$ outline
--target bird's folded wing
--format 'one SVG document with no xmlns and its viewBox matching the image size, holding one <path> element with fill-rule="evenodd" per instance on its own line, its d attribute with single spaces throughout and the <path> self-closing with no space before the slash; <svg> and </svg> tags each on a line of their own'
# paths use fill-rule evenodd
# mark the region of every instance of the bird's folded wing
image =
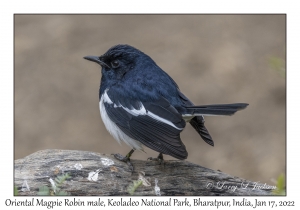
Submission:
<svg viewBox="0 0 300 210">
<path fill-rule="evenodd" d="M 148 147 L 158 152 L 165 154 L 167 154 L 179 159 L 187 159 L 187 152 L 185 147 L 180 138 L 180 133 L 185 126 L 185 122 L 175 108 L 168 103 L 167 99 L 161 98 L 159 100 L 148 102 L 143 102 L 136 100 L 130 100 L 123 98 L 120 94 L 118 97 L 110 90 L 105 93 L 110 99 L 109 103 L 104 102 L 105 109 L 109 117 L 124 133 Z"/>
</svg>

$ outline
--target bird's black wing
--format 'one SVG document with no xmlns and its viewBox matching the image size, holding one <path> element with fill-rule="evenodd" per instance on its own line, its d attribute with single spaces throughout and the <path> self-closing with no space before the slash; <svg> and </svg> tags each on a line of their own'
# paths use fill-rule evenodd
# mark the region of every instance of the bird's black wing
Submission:
<svg viewBox="0 0 300 210">
<path fill-rule="evenodd" d="M 185 122 L 177 111 L 166 99 L 162 97 L 158 100 L 147 102 L 143 102 L 136 100 L 128 100 L 128 98 L 123 97 L 112 90 L 110 90 L 105 93 L 110 99 L 109 103 L 103 102 L 108 116 L 126 135 L 140 142 L 144 145 L 158 152 L 172 156 L 178 159 L 186 159 L 188 155 L 185 147 L 180 138 L 180 133 L 185 126 Z"/>
</svg>

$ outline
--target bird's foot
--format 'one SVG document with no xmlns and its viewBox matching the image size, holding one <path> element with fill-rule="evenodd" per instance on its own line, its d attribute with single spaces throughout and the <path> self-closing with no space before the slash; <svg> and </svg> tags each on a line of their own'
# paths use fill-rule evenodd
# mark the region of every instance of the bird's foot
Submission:
<svg viewBox="0 0 300 210">
<path fill-rule="evenodd" d="M 130 157 L 134 150 L 132 150 L 125 156 L 124 156 L 120 154 L 113 154 L 116 159 L 123 162 L 127 163 L 127 164 L 130 168 L 130 169 L 132 172 L 134 168 L 133 167 L 132 163 L 130 161 Z"/>
<path fill-rule="evenodd" d="M 131 162 L 130 163 L 130 159 L 127 155 L 125 156 L 124 156 L 120 154 L 113 154 L 116 159 L 120 161 L 124 162 L 129 166 L 131 171 L 133 171 L 133 166 Z"/>
<path fill-rule="evenodd" d="M 146 160 L 157 161 L 158 161 L 159 165 L 164 164 L 164 161 L 162 153 L 160 153 L 157 158 L 154 158 L 150 157 Z"/>
</svg>

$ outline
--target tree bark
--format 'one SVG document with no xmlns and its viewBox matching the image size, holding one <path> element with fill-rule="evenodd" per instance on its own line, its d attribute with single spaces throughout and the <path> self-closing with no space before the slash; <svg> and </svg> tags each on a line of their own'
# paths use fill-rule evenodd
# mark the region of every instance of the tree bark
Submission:
<svg viewBox="0 0 300 210">
<path fill-rule="evenodd" d="M 155 161 L 130 160 L 134 167 L 133 172 L 126 163 L 117 160 L 112 155 L 108 155 L 85 151 L 59 150 L 43 150 L 32 154 L 22 159 L 15 160 L 15 173 L 14 183 L 18 190 L 18 195 L 37 195 L 40 187 L 47 186 L 51 189 L 50 177 L 53 181 L 58 176 L 67 173 L 71 176 L 63 182 L 60 187 L 63 191 L 73 196 L 130 196 L 128 188 L 132 185 L 133 181 L 140 179 L 144 180 L 144 184 L 139 185 L 135 190 L 133 195 L 144 196 L 153 196 L 157 195 L 168 196 L 201 196 L 205 195 L 212 196 L 221 196 L 272 195 L 272 186 L 264 185 L 226 174 L 222 172 L 213 170 L 185 161 L 165 161 L 160 165 Z M 94 172 L 93 177 L 91 172 Z"/>
</svg>

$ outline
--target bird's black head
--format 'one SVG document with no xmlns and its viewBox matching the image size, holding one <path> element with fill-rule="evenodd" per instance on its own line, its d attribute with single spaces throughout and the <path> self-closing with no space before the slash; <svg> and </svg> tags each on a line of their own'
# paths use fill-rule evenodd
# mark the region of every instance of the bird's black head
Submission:
<svg viewBox="0 0 300 210">
<path fill-rule="evenodd" d="M 104 77 L 108 77 L 108 79 L 122 79 L 125 74 L 132 69 L 134 69 L 142 60 L 144 61 L 148 59 L 152 60 L 151 58 L 144 54 L 144 53 L 133 47 L 128 45 L 116 45 L 108 50 L 106 53 L 100 56 L 87 56 L 83 58 L 97 63 L 102 67 L 102 74 Z"/>
</svg>

